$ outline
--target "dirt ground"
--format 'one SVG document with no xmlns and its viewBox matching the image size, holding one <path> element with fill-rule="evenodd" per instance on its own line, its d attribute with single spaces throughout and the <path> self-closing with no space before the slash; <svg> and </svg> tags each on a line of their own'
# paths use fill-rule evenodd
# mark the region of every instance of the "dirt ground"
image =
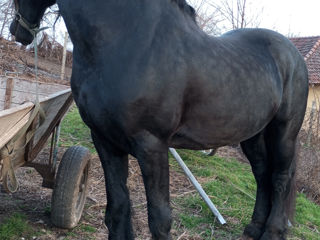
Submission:
<svg viewBox="0 0 320 240">
<path fill-rule="evenodd" d="M 17 43 L 4 39 L 0 37 L 0 75 L 18 76 L 20 78 L 33 80 L 35 79 L 34 62 L 34 52 L 31 50 L 26 50 L 25 47 L 17 45 Z M 48 82 L 55 83 L 64 84 L 68 85 L 72 70 L 70 66 L 66 66 L 65 73 L 65 78 L 62 80 L 60 79 L 61 65 L 62 64 L 53 59 L 46 58 L 39 56 L 38 63 L 38 70 L 39 68 L 38 78 L 40 82 Z"/>
<path fill-rule="evenodd" d="M 78 227 L 72 231 L 55 228 L 50 221 L 50 212 L 51 196 L 52 190 L 41 187 L 42 179 L 40 175 L 32 168 L 20 168 L 17 172 L 20 185 L 19 190 L 13 194 L 8 194 L 0 191 L 1 206 L 0 204 L 0 223 L 14 212 L 18 212 L 26 215 L 30 224 L 42 234 L 34 238 L 40 240 L 61 240 L 66 238 L 71 239 L 106 239 L 108 231 L 104 224 L 104 218 L 106 202 L 106 198 L 103 173 L 97 156 L 93 156 L 90 173 L 90 179 L 88 195 L 83 215 Z M 151 238 L 147 223 L 147 218 L 146 201 L 143 183 L 140 170 L 138 166 L 137 162 L 134 158 L 130 158 L 129 163 L 129 171 L 128 186 L 130 193 L 132 208 L 132 216 L 133 228 L 137 239 L 146 240 Z M 195 193 L 196 192 L 188 179 L 181 173 L 175 171 L 170 168 L 170 189 L 171 199 L 173 200 L 177 197 Z M 179 221 L 178 214 L 181 210 L 172 200 L 173 216 L 175 227 L 171 231 L 173 238 L 182 240 L 186 239 L 191 240 L 200 238 L 190 237 L 188 232 L 179 227 Z M 225 147 L 218 150 L 218 155 L 226 157 L 241 157 L 236 148 Z M 48 157 L 48 151 L 46 149 L 38 158 L 41 162 Z M 93 232 L 88 232 L 85 226 L 89 226 L 96 230 Z M 60 155 L 65 151 L 61 148 Z"/>
</svg>

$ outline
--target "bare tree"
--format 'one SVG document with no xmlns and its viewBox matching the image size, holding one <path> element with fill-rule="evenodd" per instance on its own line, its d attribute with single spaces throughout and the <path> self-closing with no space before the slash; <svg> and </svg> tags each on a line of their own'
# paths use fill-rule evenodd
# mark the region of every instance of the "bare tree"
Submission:
<svg viewBox="0 0 320 240">
<path fill-rule="evenodd" d="M 13 16 L 12 0 L 0 0 L 0 22 L 2 22 L 0 32 L 0 36 L 4 36 L 4 34 L 8 32 L 9 26 L 10 22 L 11 23 Z"/>
<path fill-rule="evenodd" d="M 263 7 L 257 6 L 257 1 L 251 0 L 187 0 L 195 9 L 197 13 L 197 20 L 198 24 L 203 30 L 209 34 L 214 35 L 218 35 L 222 32 L 241 28 L 252 27 L 259 27 L 262 20 Z"/>
<path fill-rule="evenodd" d="M 228 30 L 232 29 L 236 29 L 250 27 L 259 27 L 262 20 L 263 7 L 259 7 L 255 6 L 252 0 L 221 0 L 218 4 L 216 0 L 208 0 L 208 4 L 217 10 L 225 21 L 226 26 L 224 27 Z"/>
<path fill-rule="evenodd" d="M 222 21 L 220 14 L 217 10 L 217 9 L 213 8 L 208 4 L 208 0 L 189 0 L 188 2 L 193 6 L 196 12 L 197 17 L 196 17 L 198 25 L 202 29 L 207 33 L 211 35 L 220 35 L 221 32 L 219 26 L 218 28 L 218 23 Z"/>
</svg>

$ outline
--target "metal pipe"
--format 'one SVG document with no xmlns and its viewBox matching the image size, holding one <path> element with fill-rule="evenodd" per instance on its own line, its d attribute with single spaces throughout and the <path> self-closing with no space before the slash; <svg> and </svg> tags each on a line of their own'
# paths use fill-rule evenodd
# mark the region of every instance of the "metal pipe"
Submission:
<svg viewBox="0 0 320 240">
<path fill-rule="evenodd" d="M 203 189 L 199 183 L 195 178 L 180 156 L 174 148 L 169 148 L 170 151 L 179 164 L 182 168 L 185 173 L 192 183 L 208 206 L 212 212 L 218 219 L 219 221 L 222 225 L 226 223 L 225 219 L 223 217 L 219 212 L 208 196 Z"/>
</svg>

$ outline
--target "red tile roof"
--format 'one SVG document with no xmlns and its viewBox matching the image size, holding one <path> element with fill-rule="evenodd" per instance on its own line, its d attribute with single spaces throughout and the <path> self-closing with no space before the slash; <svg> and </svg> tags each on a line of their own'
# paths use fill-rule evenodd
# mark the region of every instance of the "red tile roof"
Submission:
<svg viewBox="0 0 320 240">
<path fill-rule="evenodd" d="M 292 38 L 290 39 L 298 49 L 304 58 L 306 62 L 309 74 L 309 83 L 312 84 L 320 84 L 320 36 L 317 36 L 313 37 L 302 37 Z"/>
</svg>

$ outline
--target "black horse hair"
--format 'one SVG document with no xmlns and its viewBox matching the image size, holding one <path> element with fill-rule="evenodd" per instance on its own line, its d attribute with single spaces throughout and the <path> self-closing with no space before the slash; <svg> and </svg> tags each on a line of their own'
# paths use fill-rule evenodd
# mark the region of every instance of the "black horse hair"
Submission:
<svg viewBox="0 0 320 240">
<path fill-rule="evenodd" d="M 186 0 L 172 0 L 173 2 L 177 4 L 180 10 L 188 15 L 192 18 L 195 23 L 196 21 L 196 13 L 195 9 L 186 2 Z"/>
</svg>

